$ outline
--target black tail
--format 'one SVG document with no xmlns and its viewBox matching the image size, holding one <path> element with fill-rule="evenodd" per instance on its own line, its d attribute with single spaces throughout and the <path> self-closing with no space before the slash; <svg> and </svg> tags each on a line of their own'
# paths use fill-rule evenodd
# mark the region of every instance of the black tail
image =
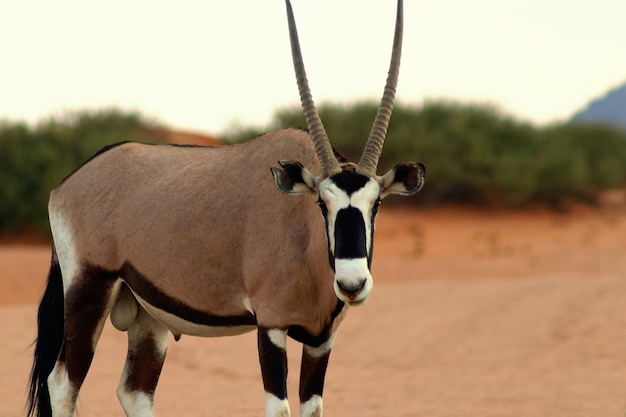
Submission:
<svg viewBox="0 0 626 417">
<path fill-rule="evenodd" d="M 53 248 L 52 260 L 46 288 L 39 307 L 37 324 L 38 334 L 35 342 L 34 359 L 30 377 L 30 384 L 27 408 L 27 416 L 40 417 L 51 417 L 52 413 L 47 383 L 47 379 L 54 367 L 56 361 L 61 350 L 64 337 L 64 297 L 61 271 Z"/>
</svg>

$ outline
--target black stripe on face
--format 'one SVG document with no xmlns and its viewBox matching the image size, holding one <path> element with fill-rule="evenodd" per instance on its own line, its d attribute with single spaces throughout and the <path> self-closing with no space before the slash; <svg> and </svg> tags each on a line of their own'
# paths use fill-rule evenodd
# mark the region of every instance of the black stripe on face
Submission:
<svg viewBox="0 0 626 417">
<path fill-rule="evenodd" d="M 355 172 L 343 171 L 337 174 L 336 174 L 330 178 L 336 185 L 340 189 L 346 192 L 349 196 L 365 186 L 369 180 L 369 177 Z"/>
<path fill-rule="evenodd" d="M 319 197 L 317 202 L 320 208 L 322 215 L 324 219 L 326 235 L 327 239 L 327 247 L 329 264 L 334 273 L 335 270 L 334 257 L 330 247 L 330 242 L 328 224 L 328 209 L 325 202 Z"/>
<path fill-rule="evenodd" d="M 368 256 L 368 268 L 371 268 L 371 265 L 374 248 L 374 243 L 375 221 L 376 217 L 379 210 L 380 205 L 382 201 L 379 196 L 375 202 L 372 209 L 372 213 L 370 227 L 370 250 Z"/>
<path fill-rule="evenodd" d="M 366 230 L 365 225 L 361 211 L 354 207 L 350 206 L 339 211 L 336 216 L 334 233 L 335 239 L 335 259 L 346 259 L 363 258 L 367 256 L 366 239 Z"/>
</svg>

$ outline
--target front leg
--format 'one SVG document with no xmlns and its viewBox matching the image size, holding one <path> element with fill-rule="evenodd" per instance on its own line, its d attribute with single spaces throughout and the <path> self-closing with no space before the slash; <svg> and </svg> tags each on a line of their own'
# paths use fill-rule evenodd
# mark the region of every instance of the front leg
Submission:
<svg viewBox="0 0 626 417">
<path fill-rule="evenodd" d="M 265 391 L 266 405 L 266 417 L 290 417 L 290 410 L 287 398 L 287 390 L 286 386 L 287 370 L 286 341 L 287 330 L 271 329 L 260 327 L 258 329 L 258 348 L 262 377 Z"/>
<path fill-rule="evenodd" d="M 322 417 L 323 402 L 322 398 L 325 375 L 335 334 L 333 333 L 328 340 L 318 347 L 314 347 L 303 344 L 302 360 L 301 365 L 299 397 L 300 395 L 300 411 L 301 417 Z"/>
</svg>

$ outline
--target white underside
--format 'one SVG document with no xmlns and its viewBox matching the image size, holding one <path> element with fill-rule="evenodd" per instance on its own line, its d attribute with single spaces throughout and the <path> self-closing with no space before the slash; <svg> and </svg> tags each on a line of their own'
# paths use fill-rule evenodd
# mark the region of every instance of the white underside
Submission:
<svg viewBox="0 0 626 417">
<path fill-rule="evenodd" d="M 256 329 L 256 325 L 230 326 L 208 326 L 190 322 L 170 313 L 160 309 L 152 305 L 134 293 L 135 296 L 140 305 L 153 317 L 171 330 L 175 334 L 184 334 L 203 337 L 216 337 L 237 335 L 252 331 Z"/>
</svg>

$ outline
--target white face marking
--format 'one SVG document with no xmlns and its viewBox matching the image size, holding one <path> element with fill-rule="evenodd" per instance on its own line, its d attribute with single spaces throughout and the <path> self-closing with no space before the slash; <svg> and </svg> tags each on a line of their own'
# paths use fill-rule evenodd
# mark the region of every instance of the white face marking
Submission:
<svg viewBox="0 0 626 417">
<path fill-rule="evenodd" d="M 372 228 L 373 227 L 372 220 L 372 210 L 375 202 L 379 196 L 380 187 L 377 181 L 371 178 L 365 186 L 351 195 L 351 205 L 359 209 L 363 213 L 366 231 L 366 243 L 367 253 L 370 253 L 372 245 L 371 246 Z"/>
<path fill-rule="evenodd" d="M 328 340 L 318 347 L 312 347 L 304 344 L 304 349 L 306 350 L 307 354 L 314 358 L 318 358 L 330 351 L 333 345 L 335 336 L 336 333 L 332 333 L 331 337 Z"/>
<path fill-rule="evenodd" d="M 327 178 L 320 183 L 320 197 L 325 203 L 328 210 L 327 218 L 328 226 L 329 247 L 334 256 L 336 252 L 335 231 L 337 217 L 340 210 L 350 207 L 357 209 L 362 214 L 365 230 L 365 247 L 367 254 L 371 254 L 372 246 L 373 221 L 372 217 L 373 209 L 380 192 L 380 186 L 377 180 L 371 178 L 359 189 L 349 195 L 331 180 Z M 373 285 L 373 280 L 368 265 L 368 257 L 350 259 L 335 258 L 335 272 L 334 289 L 339 299 L 350 304 L 355 305 L 363 303 L 368 295 Z M 339 286 L 357 288 L 362 288 L 355 294 L 345 294 Z"/>
<path fill-rule="evenodd" d="M 338 211 L 342 208 L 348 207 L 350 203 L 350 199 L 345 192 L 337 187 L 330 179 L 326 178 L 320 183 L 320 197 L 325 203 L 328 209 L 327 222 L 330 251 L 333 253 L 335 252 L 335 242 L 334 236 L 335 222 Z"/>
<path fill-rule="evenodd" d="M 321 417 L 323 409 L 323 402 L 322 397 L 318 395 L 313 395 L 309 400 L 304 403 L 300 404 L 300 413 L 301 417 Z"/>
<path fill-rule="evenodd" d="M 369 270 L 368 265 L 367 258 L 358 258 L 354 259 L 335 259 L 335 272 L 334 289 L 336 294 L 339 299 L 350 304 L 357 305 L 362 303 L 368 295 L 373 286 L 373 279 Z M 341 291 L 339 284 L 340 282 L 345 286 L 359 286 L 364 279 L 365 281 L 359 293 L 352 299 Z"/>
<path fill-rule="evenodd" d="M 265 392 L 266 408 L 266 417 L 290 417 L 290 408 L 287 399 L 282 400 L 277 397 L 271 393 Z"/>
<path fill-rule="evenodd" d="M 349 196 L 345 191 L 340 189 L 331 179 L 327 178 L 320 182 L 320 197 L 325 203 L 328 209 L 328 214 L 327 218 L 328 224 L 328 231 L 330 251 L 334 254 L 335 252 L 334 231 L 336 218 L 339 211 L 350 206 L 357 208 L 362 213 L 365 226 L 366 238 L 366 249 L 369 254 L 371 250 L 372 222 L 371 224 L 372 209 L 377 198 L 379 197 L 380 187 L 379 183 L 374 179 L 370 179 L 362 188 L 354 192 Z"/>
<path fill-rule="evenodd" d="M 69 377 L 64 364 L 57 361 L 50 375 L 48 376 L 47 381 L 49 392 L 52 411 L 52 414 L 62 416 L 62 415 L 71 416 L 74 411 L 75 404 L 73 400 L 75 392 L 69 381 Z"/>
<path fill-rule="evenodd" d="M 270 329 L 268 332 L 268 336 L 271 342 L 276 346 L 284 350 L 286 349 L 286 341 L 287 331 L 276 329 Z"/>
</svg>

